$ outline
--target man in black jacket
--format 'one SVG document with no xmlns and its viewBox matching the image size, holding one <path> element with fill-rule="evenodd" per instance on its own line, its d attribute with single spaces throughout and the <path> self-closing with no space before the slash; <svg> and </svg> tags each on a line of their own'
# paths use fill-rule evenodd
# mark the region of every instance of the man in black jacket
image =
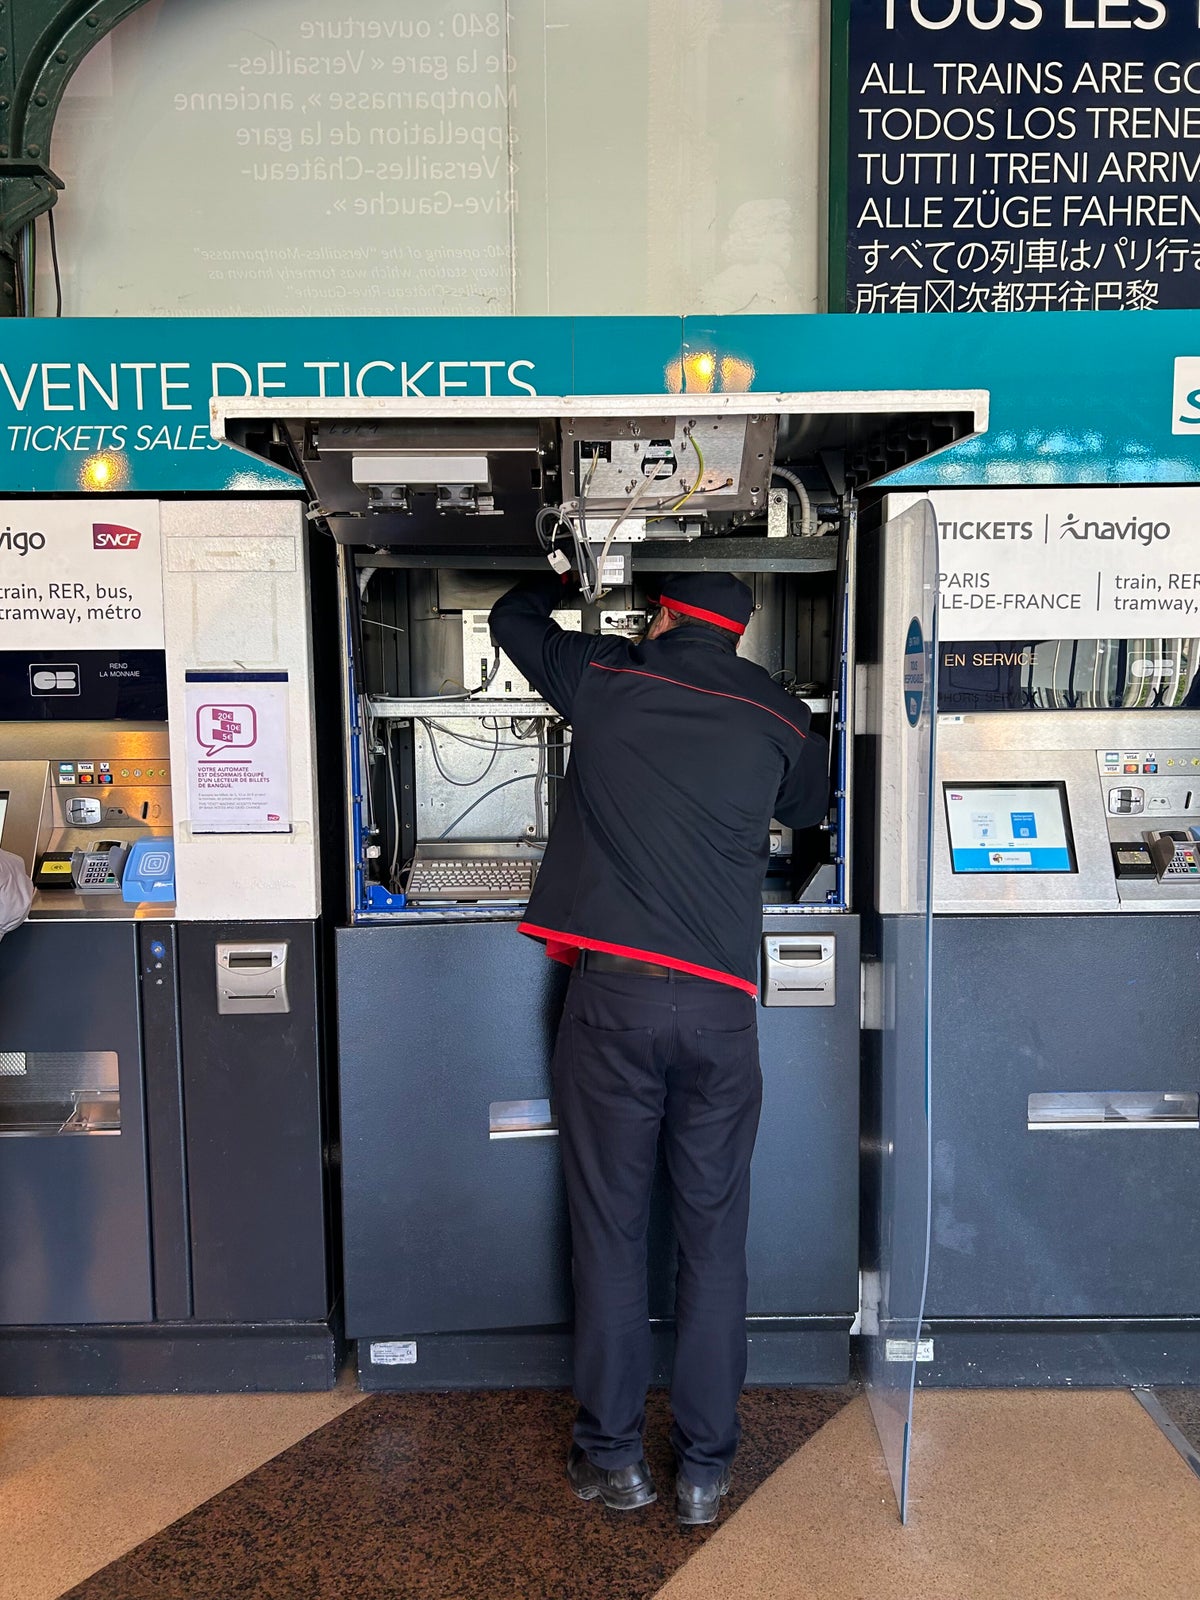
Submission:
<svg viewBox="0 0 1200 1600">
<path fill-rule="evenodd" d="M 715 1521 L 738 1441 L 737 1401 L 745 1377 L 746 1243 L 750 1165 L 762 1096 L 756 1030 L 757 967 L 770 820 L 800 829 L 820 822 L 828 806 L 827 747 L 809 728 L 809 709 L 736 651 L 754 606 L 750 589 L 729 574 L 692 573 L 664 580 L 656 614 L 643 642 L 563 631 L 550 616 L 563 591 L 554 578 L 519 585 L 494 605 L 490 621 L 495 642 L 572 727 L 571 757 L 550 840 L 521 929 L 574 968 L 555 1049 L 553 1080 L 572 1232 L 575 1303 L 575 1391 L 580 1404 L 567 1471 L 576 1494 L 616 1509 L 635 1509 L 657 1498 L 643 1454 L 644 1405 L 651 1358 L 645 1270 L 649 1204 L 660 1132 L 670 1181 L 678 1257 L 672 1402 L 677 1514 L 685 1526 Z"/>
</svg>

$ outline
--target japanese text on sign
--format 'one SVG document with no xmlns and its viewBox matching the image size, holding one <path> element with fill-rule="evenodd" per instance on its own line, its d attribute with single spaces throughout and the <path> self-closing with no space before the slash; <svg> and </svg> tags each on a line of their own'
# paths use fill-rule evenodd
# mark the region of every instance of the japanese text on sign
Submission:
<svg viewBox="0 0 1200 1600">
<path fill-rule="evenodd" d="M 847 310 L 862 312 L 1128 310 L 1200 305 L 1200 39 L 1196 9 L 1171 0 L 851 0 Z"/>
</svg>

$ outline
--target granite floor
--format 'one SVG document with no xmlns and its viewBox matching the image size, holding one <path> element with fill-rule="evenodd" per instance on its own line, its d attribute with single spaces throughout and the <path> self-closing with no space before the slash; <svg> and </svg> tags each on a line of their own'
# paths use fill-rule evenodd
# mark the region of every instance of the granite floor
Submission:
<svg viewBox="0 0 1200 1600">
<path fill-rule="evenodd" d="M 647 1454 L 661 1492 L 657 1506 L 622 1516 L 574 1499 L 562 1475 L 574 1402 L 556 1390 L 369 1397 L 68 1592 L 71 1600 L 517 1600 L 641 1600 L 654 1594 L 715 1530 L 680 1531 L 673 1515 L 666 1396 L 653 1393 L 648 1410 Z M 742 1400 L 744 1439 L 721 1523 L 853 1397 L 853 1389 L 748 1389 Z"/>
<path fill-rule="evenodd" d="M 1156 1388 L 1152 1393 L 1169 1417 L 1195 1451 L 1200 1451 L 1200 1388 L 1175 1388 Z"/>
<path fill-rule="evenodd" d="M 743 1397 L 744 1444 L 718 1527 L 682 1533 L 673 1519 L 666 1395 L 651 1395 L 646 1445 L 662 1499 L 643 1513 L 616 1515 L 572 1497 L 562 1473 L 573 1403 L 567 1394 L 547 1390 L 398 1395 L 164 1397 L 124 1401 L 0 1401 L 0 1600 L 443 1600 L 652 1600 L 911 1600 L 1197 1600 L 1200 1578 L 1200 1478 L 1153 1419 L 1164 1414 L 1194 1442 L 1200 1442 L 1200 1393 L 1160 1389 L 1146 1410 L 1129 1391 L 930 1391 L 917 1394 L 910 1526 L 902 1529 L 864 1395 L 845 1389 L 751 1389 Z"/>
</svg>

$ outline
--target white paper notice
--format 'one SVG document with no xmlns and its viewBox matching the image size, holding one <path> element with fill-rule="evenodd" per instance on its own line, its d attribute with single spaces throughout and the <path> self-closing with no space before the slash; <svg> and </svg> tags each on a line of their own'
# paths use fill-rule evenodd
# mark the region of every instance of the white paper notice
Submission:
<svg viewBox="0 0 1200 1600">
<path fill-rule="evenodd" d="M 1077 639 L 1200 636 L 1200 492 L 1193 488 L 1029 489 L 935 491 L 931 497 L 938 524 L 940 635 L 943 642 L 1031 639 Z M 898 496 L 900 507 L 913 502 Z"/>
<path fill-rule="evenodd" d="M 249 673 L 191 673 L 186 673 L 187 753 L 190 824 L 193 833 L 287 832 L 291 831 L 288 730 L 288 684 L 285 672 Z"/>
</svg>

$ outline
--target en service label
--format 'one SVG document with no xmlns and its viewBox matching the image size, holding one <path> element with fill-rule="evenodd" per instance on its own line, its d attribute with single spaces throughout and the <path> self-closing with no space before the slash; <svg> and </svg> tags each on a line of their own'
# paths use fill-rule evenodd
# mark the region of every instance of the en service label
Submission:
<svg viewBox="0 0 1200 1600">
<path fill-rule="evenodd" d="M 910 622 L 906 638 L 903 674 L 903 688 L 905 712 L 909 725 L 916 729 L 920 720 L 925 692 L 927 668 L 924 636 L 919 619 L 914 617 Z"/>
</svg>

